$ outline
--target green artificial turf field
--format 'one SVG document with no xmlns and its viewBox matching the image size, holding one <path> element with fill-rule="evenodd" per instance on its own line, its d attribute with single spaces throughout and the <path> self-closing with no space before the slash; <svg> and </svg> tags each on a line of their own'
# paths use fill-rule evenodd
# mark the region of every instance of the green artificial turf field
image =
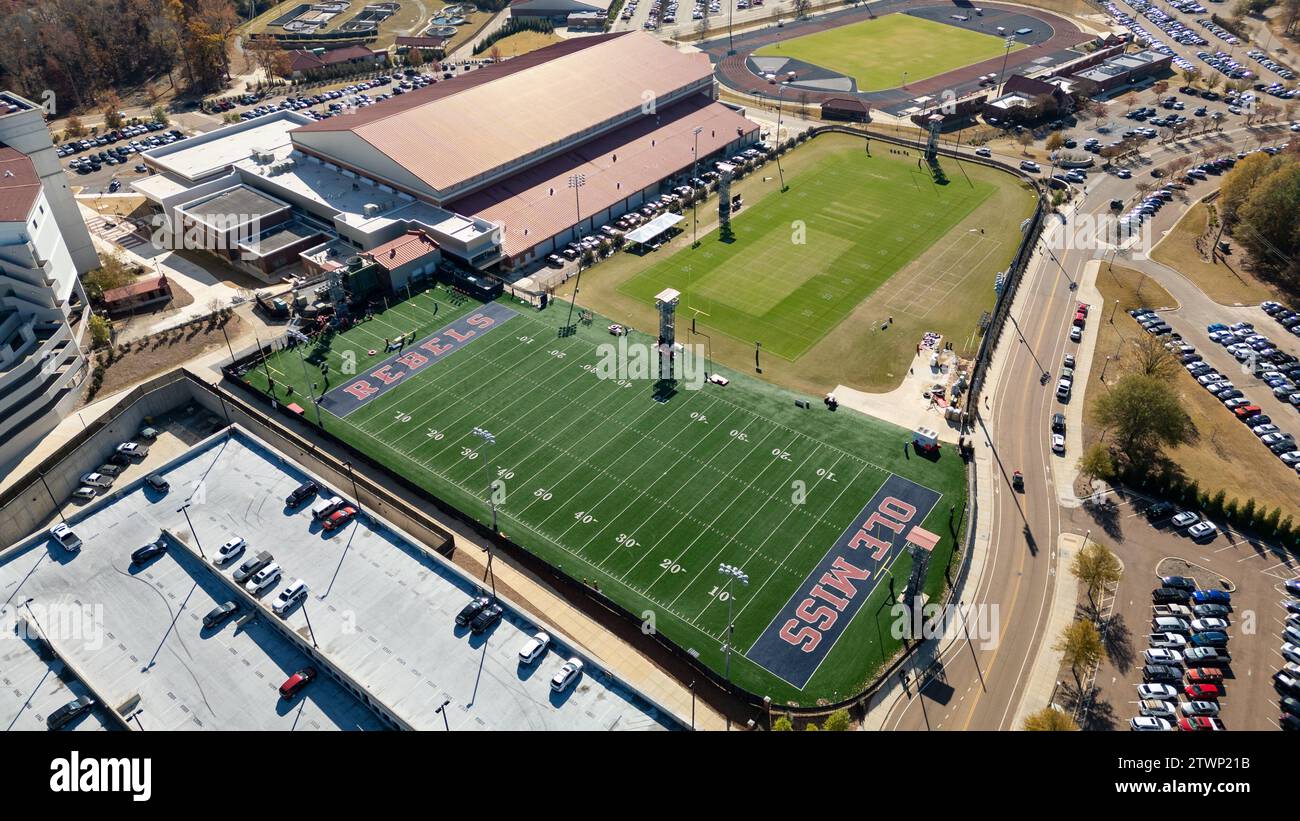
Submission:
<svg viewBox="0 0 1300 821">
<path fill-rule="evenodd" d="M 935 185 L 928 167 L 913 157 L 902 159 L 889 156 L 890 145 L 877 143 L 874 158 L 861 151 L 833 152 L 789 182 L 789 191 L 774 192 L 742 209 L 733 219 L 734 241 L 726 242 L 716 232 L 703 238 L 700 248 L 686 248 L 629 279 L 617 290 L 648 305 L 663 288 L 671 287 L 683 292 L 680 314 L 686 318 L 698 312 L 708 326 L 745 343 L 761 342 L 764 351 L 788 360 L 797 360 L 893 275 L 936 243 L 994 192 L 994 184 L 980 179 Z M 932 280 L 946 273 L 934 270 Z"/>
<path fill-rule="evenodd" d="M 506 490 L 498 527 L 511 539 L 573 577 L 596 583 L 609 598 L 720 673 L 725 669 L 724 640 L 729 602 L 734 612 L 735 644 L 730 677 L 742 686 L 779 704 L 845 698 L 859 691 L 901 645 L 890 633 L 889 584 L 880 583 L 801 691 L 745 657 L 745 653 L 857 518 L 892 472 L 942 495 L 922 524 L 941 538 L 934 550 L 925 590 L 939 596 L 965 501 L 964 465 L 950 448 L 935 461 L 903 454 L 908 431 L 848 410 L 798 409 L 795 394 L 723 369 L 731 384 L 656 396 L 653 380 L 607 378 L 596 368 L 612 338 L 599 317 L 562 336 L 568 305 L 557 302 L 543 312 L 504 299 L 516 314 L 443 358 L 425 365 L 340 417 L 322 411 L 324 428 L 380 463 L 484 523 L 489 475 L 500 476 Z M 314 416 L 307 394 L 323 360 L 331 367 L 327 389 L 339 390 L 384 361 L 383 340 L 412 330 L 420 339 L 484 307 L 458 300 L 440 286 L 416 295 L 331 339 L 278 352 L 248 369 L 244 379 L 261 391 L 273 376 L 278 401 L 299 401 Z M 717 567 L 724 562 L 744 568 L 751 581 L 730 600 Z M 889 569 L 901 592 L 912 566 L 905 550 Z M 354 376 L 339 373 L 350 357 L 357 357 Z M 490 445 L 472 431 L 477 426 L 494 434 Z M 635 332 L 628 341 L 642 346 L 654 341 Z"/>
<path fill-rule="evenodd" d="M 911 83 L 1002 55 L 1004 51 L 1003 38 L 899 13 L 893 13 L 874 19 L 846 25 L 768 45 L 755 52 L 755 56 L 780 56 L 800 60 L 854 78 L 859 92 L 871 92 L 900 87 L 906 82 Z M 1018 42 L 1011 50 L 1023 48 Z"/>
</svg>

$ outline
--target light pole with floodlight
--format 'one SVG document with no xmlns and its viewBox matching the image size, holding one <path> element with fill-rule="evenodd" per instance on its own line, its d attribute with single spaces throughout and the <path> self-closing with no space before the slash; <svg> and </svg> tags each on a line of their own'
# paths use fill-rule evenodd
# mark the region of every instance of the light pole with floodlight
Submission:
<svg viewBox="0 0 1300 821">
<path fill-rule="evenodd" d="M 488 559 L 487 569 L 492 590 L 493 600 L 496 598 L 491 546 L 498 533 L 498 524 L 496 502 L 496 493 L 497 481 L 491 478 L 489 461 L 485 458 L 484 463 L 484 469 L 489 478 L 487 489 L 488 501 L 491 512 L 491 534 L 487 545 Z M 483 428 L 477 426 L 472 429 L 473 434 L 481 438 L 486 445 L 494 445 L 496 441 L 494 434 Z"/>
<path fill-rule="evenodd" d="M 743 585 L 747 586 L 750 578 L 740 568 L 724 563 L 718 567 L 718 572 L 728 578 L 723 587 L 728 605 L 728 613 L 725 676 L 726 680 L 730 683 L 730 666 L 734 635 L 733 611 L 732 604 L 734 597 L 730 591 L 732 581 L 738 581 Z"/>
</svg>

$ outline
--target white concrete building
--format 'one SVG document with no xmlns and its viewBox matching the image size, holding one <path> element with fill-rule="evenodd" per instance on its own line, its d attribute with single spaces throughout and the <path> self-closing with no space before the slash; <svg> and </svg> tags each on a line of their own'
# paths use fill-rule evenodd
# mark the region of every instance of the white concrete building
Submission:
<svg viewBox="0 0 1300 821">
<path fill-rule="evenodd" d="M 8 471 L 75 407 L 87 369 L 87 361 L 80 344 L 89 323 L 89 304 L 78 278 L 78 266 L 64 239 L 55 206 L 32 158 L 8 145 L 0 147 L 0 471 Z"/>
</svg>

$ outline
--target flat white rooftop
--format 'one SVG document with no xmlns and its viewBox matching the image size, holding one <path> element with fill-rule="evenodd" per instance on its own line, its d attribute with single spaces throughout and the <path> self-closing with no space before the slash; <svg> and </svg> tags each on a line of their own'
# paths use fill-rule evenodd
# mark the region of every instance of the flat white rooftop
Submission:
<svg viewBox="0 0 1300 821">
<path fill-rule="evenodd" d="M 191 181 L 203 179 L 259 151 L 270 151 L 290 144 L 289 132 L 313 120 L 293 111 L 280 111 L 262 117 L 225 127 L 147 152 L 143 156 L 157 168 Z"/>
<path fill-rule="evenodd" d="M 348 690 L 326 675 L 305 689 L 306 701 L 282 702 L 274 689 L 308 659 L 293 643 L 265 623 L 277 621 L 306 640 L 314 633 L 321 654 L 370 695 L 417 729 L 442 729 L 443 717 L 434 712 L 445 700 L 451 729 L 677 729 L 681 725 L 588 659 L 586 674 L 563 694 L 551 692 L 550 678 L 573 652 L 553 630 L 529 620 L 508 602 L 503 620 L 480 636 L 454 626 L 455 613 L 482 591 L 475 580 L 381 521 L 361 517 L 338 532 L 326 533 L 310 517 L 310 503 L 286 510 L 282 499 L 309 475 L 251 435 L 240 431 L 207 439 L 160 471 L 172 489 L 161 497 L 131 484 L 72 523 L 86 546 L 71 556 L 39 533 L 0 562 L 0 601 L 61 600 L 104 602 L 106 637 L 99 651 L 73 649 L 92 683 L 122 700 L 139 691 L 146 729 L 172 728 L 286 729 L 306 720 L 319 727 L 376 728 L 382 722 Z M 250 553 L 271 550 L 285 578 L 261 599 L 268 606 L 280 586 L 301 577 L 312 590 L 305 604 L 281 619 L 262 610 L 253 624 L 236 633 L 232 622 L 207 636 L 197 622 L 216 603 L 235 596 L 212 570 L 228 578 L 232 568 L 211 569 L 182 545 L 138 570 L 129 567 L 129 553 L 157 536 L 162 528 L 191 540 L 180 506 L 190 496 L 189 520 L 208 555 L 233 535 L 248 539 Z M 547 630 L 558 642 L 532 667 L 519 666 L 516 651 L 538 629 Z"/>
</svg>

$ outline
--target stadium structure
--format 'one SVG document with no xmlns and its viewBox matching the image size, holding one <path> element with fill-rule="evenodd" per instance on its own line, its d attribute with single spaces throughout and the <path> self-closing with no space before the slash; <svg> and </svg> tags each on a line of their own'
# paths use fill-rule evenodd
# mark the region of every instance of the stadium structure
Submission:
<svg viewBox="0 0 1300 821">
<path fill-rule="evenodd" d="M 132 184 L 158 207 L 178 232 L 199 222 L 224 238 L 219 252 L 233 264 L 270 279 L 284 266 L 302 259 L 310 271 L 331 259 L 369 251 L 413 231 L 425 232 L 438 246 L 442 262 L 471 271 L 519 268 L 657 196 L 664 184 L 710 156 L 727 156 L 758 140 L 759 127 L 740 110 L 718 102 L 712 67 L 704 54 L 685 54 L 639 31 L 573 39 L 320 122 L 293 111 L 276 112 L 147 153 L 143 160 L 155 173 Z M 583 179 L 577 192 L 569 181 Z"/>
</svg>

